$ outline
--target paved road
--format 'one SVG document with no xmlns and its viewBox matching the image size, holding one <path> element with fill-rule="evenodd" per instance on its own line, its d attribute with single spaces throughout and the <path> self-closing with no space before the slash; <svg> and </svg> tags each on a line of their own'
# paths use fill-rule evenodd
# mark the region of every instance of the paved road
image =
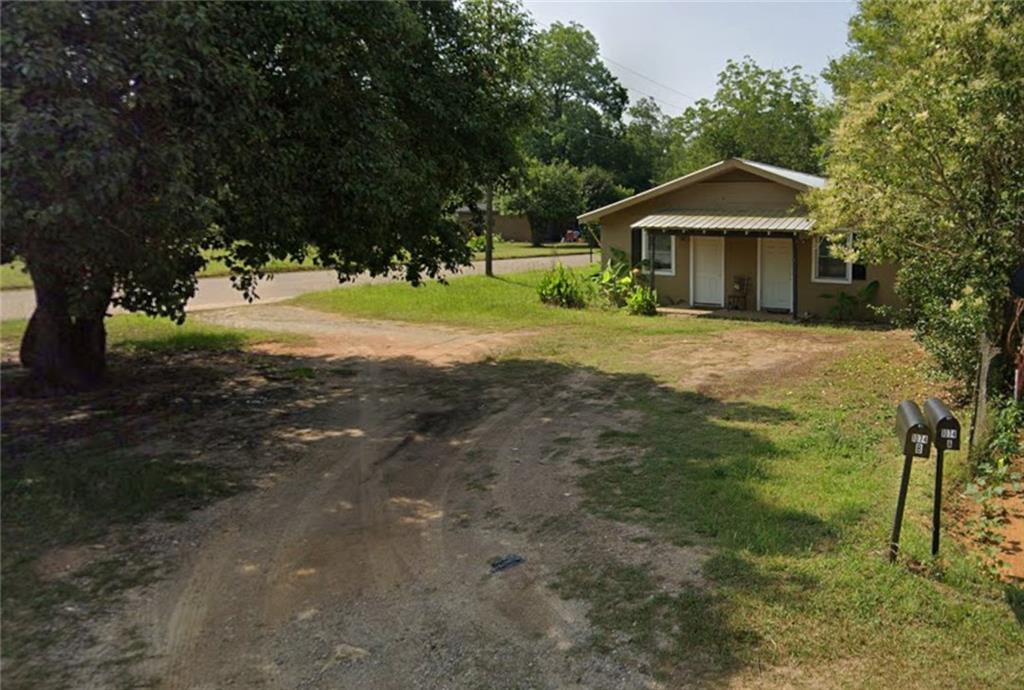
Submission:
<svg viewBox="0 0 1024 690">
<path fill-rule="evenodd" d="M 286 300 L 304 293 L 339 287 L 336 274 L 332 271 L 281 272 L 271 280 L 261 283 L 257 290 L 258 302 L 264 304 Z M 197 293 L 187 306 L 187 311 L 194 311 L 243 306 L 247 303 L 240 293 L 234 289 L 227 277 L 200 278 Z M 587 265 L 589 259 L 588 253 L 558 257 L 550 256 L 499 260 L 494 262 L 495 274 L 507 274 L 551 267 L 559 259 L 565 266 L 576 267 Z M 28 318 L 36 306 L 32 289 L 0 291 L 0 319 Z M 372 278 L 365 274 L 341 285 L 346 286 L 391 282 L 397 279 L 381 277 Z M 475 262 L 457 275 L 483 274 L 484 267 L 482 262 Z M 122 311 L 114 309 L 114 314 Z"/>
</svg>

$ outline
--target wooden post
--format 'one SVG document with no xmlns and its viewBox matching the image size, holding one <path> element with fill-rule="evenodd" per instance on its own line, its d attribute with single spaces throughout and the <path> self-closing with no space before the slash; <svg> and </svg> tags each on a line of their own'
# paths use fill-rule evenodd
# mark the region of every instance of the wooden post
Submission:
<svg viewBox="0 0 1024 690">
<path fill-rule="evenodd" d="M 798 281 L 797 237 L 795 232 L 791 237 L 792 245 L 792 311 L 794 320 L 797 320 L 798 311 L 797 307 Z"/>
<path fill-rule="evenodd" d="M 647 231 L 647 236 L 648 248 L 647 246 L 648 259 L 650 263 L 650 279 L 649 288 L 653 291 L 655 287 L 655 270 L 653 233 Z"/>
<path fill-rule="evenodd" d="M 488 184 L 486 191 L 486 216 L 485 239 L 485 275 L 489 277 L 493 277 L 493 230 L 494 226 L 493 207 L 493 184 Z"/>
</svg>

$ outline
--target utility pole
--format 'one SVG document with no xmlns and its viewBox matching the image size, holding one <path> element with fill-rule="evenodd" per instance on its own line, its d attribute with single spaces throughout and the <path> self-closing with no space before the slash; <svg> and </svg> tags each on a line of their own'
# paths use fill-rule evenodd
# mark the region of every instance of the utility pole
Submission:
<svg viewBox="0 0 1024 690">
<path fill-rule="evenodd" d="M 493 277 L 493 231 L 494 225 L 493 202 L 493 192 L 494 188 L 493 183 L 488 183 L 486 190 L 486 217 L 485 240 L 485 275 L 489 277 Z"/>
<path fill-rule="evenodd" d="M 493 277 L 493 230 L 494 226 L 493 209 L 493 202 L 494 184 L 492 179 L 487 182 L 486 194 L 485 262 L 485 275 L 488 277 Z M 487 23 L 488 43 L 491 50 L 493 51 L 493 17 L 492 19 L 493 5 L 492 0 L 488 0 L 487 5 Z"/>
</svg>

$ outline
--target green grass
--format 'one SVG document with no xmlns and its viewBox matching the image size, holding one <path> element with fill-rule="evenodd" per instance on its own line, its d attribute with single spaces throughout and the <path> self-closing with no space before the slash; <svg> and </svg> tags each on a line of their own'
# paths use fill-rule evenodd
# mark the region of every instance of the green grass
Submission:
<svg viewBox="0 0 1024 690">
<path fill-rule="evenodd" d="M 588 253 L 589 249 L 585 245 L 567 244 L 549 244 L 536 247 L 527 242 L 503 242 L 495 245 L 494 256 L 495 260 L 548 256 L 559 256 Z M 23 270 L 24 265 L 20 260 L 8 264 L 0 265 L 0 290 L 29 288 L 33 285 L 30 276 Z M 285 260 L 271 260 L 264 269 L 269 273 L 276 273 L 315 270 L 324 270 L 316 265 L 312 257 L 308 257 L 301 262 Z M 221 254 L 214 252 L 204 252 L 208 262 L 198 277 L 217 277 L 230 275 L 230 271 Z M 473 261 L 483 261 L 484 255 L 480 252 L 473 255 Z"/>
<path fill-rule="evenodd" d="M 591 602 L 591 618 L 606 638 L 623 639 L 656 659 L 656 668 L 669 677 L 681 669 L 713 680 L 761 667 L 802 668 L 811 684 L 845 687 L 1020 687 L 1024 679 L 1024 632 L 1011 601 L 1020 591 L 988 580 L 971 557 L 946 535 L 940 560 L 932 561 L 929 550 L 932 462 L 915 464 L 899 565 L 890 567 L 884 554 L 902 459 L 896 454 L 891 427 L 892 410 L 900 397 L 923 398 L 929 389 L 914 349 L 884 341 L 861 346 L 816 377 L 772 389 L 747 400 L 719 400 L 688 391 L 633 395 L 628 405 L 640 413 L 643 421 L 634 433 L 605 432 L 604 444 L 622 453 L 600 463 L 580 459 L 589 472 L 583 480 L 587 509 L 611 519 L 645 524 L 664 539 L 682 546 L 698 543 L 713 549 L 703 569 L 713 588 L 666 595 L 647 571 L 619 563 L 570 568 L 560 576 L 561 591 Z M 953 479 L 963 467 L 958 456 L 949 471 Z"/>
<path fill-rule="evenodd" d="M 28 288 L 32 286 L 31 278 L 24 270 L 24 264 L 19 260 L 8 264 L 0 265 L 0 290 Z M 273 260 L 266 265 L 266 272 L 273 273 L 313 270 L 321 270 L 321 267 L 316 266 L 312 258 L 308 257 L 301 262 L 285 260 Z M 230 271 L 220 253 L 208 251 L 203 253 L 207 260 L 207 264 L 199 273 L 199 277 L 214 277 L 230 275 Z"/>
<path fill-rule="evenodd" d="M 17 677 L 4 676 L 15 687 L 61 687 L 64 669 L 54 667 L 38 651 L 75 634 L 76 625 L 48 626 L 45 621 L 57 620 L 71 608 L 83 615 L 102 610 L 129 588 L 157 578 L 161 565 L 146 554 L 118 550 L 114 536 L 147 519 L 182 520 L 192 510 L 238 490 L 239 484 L 231 470 L 195 461 L 188 446 L 174 452 L 159 452 L 129 440 L 133 433 L 116 426 L 117 410 L 101 390 L 99 401 L 61 401 L 64 413 L 40 409 L 41 420 L 52 414 L 52 430 L 21 410 L 17 428 L 34 430 L 30 433 L 12 433 L 11 408 L 7 407 L 3 434 L 2 531 L 2 605 L 4 613 L 2 652 L 5 659 L 17 661 Z M 239 350 L 256 343 L 301 341 L 303 336 L 216 326 L 191 318 L 181 327 L 168 320 L 135 315 L 117 315 L 107 320 L 110 349 L 121 355 Z M 35 570 L 39 558 L 52 548 L 107 542 L 105 549 L 93 552 L 88 563 L 71 577 L 43 580 Z M 16 349 L 27 324 L 24 320 L 0 321 L 0 340 L 4 348 Z M 79 438 L 67 439 L 77 413 L 88 409 L 95 416 L 88 427 L 78 429 Z M 187 415 L 187 408 L 167 408 L 163 416 Z M 306 369 L 284 373 L 298 379 L 309 379 Z M 132 365 L 130 358 L 120 364 L 127 372 Z M 213 386 L 215 382 L 204 375 L 203 383 Z M 132 401 L 118 403 L 131 409 Z M 165 404 L 151 399 L 148 404 Z"/>
<path fill-rule="evenodd" d="M 536 247 L 528 242 L 502 242 L 494 245 L 494 259 L 499 260 L 503 259 L 551 256 L 563 256 L 589 253 L 589 248 L 584 244 L 562 244 L 558 243 L 546 244 Z M 473 261 L 481 261 L 485 258 L 483 252 L 476 252 L 473 257 Z M 599 256 L 600 250 L 595 248 L 594 252 L 595 256 Z"/>
<path fill-rule="evenodd" d="M 305 294 L 291 301 L 304 307 L 365 318 L 386 319 L 425 323 L 443 323 L 474 328 L 496 330 L 528 329 L 551 326 L 597 329 L 607 334 L 632 333 L 639 335 L 658 335 L 713 332 L 728 327 L 720 321 L 701 319 L 654 319 L 630 316 L 622 311 L 591 309 L 563 309 L 542 304 L 537 297 L 537 287 L 544 271 L 534 271 L 496 277 L 470 276 L 453 279 L 447 285 L 431 281 L 416 288 L 402 282 L 362 286 L 356 289 L 336 289 Z"/>
<path fill-rule="evenodd" d="M 708 586 L 666 587 L 650 565 L 582 554 L 555 578 L 562 596 L 584 600 L 595 632 L 592 644 L 603 654 L 636 653 L 669 688 L 687 684 L 831 687 L 1021 687 L 1024 682 L 1024 593 L 989 579 L 971 556 L 946 535 L 938 561 L 928 555 L 933 462 L 915 462 L 899 564 L 890 567 L 884 555 L 901 464 L 892 435 L 892 414 L 898 399 L 922 399 L 938 391 L 918 350 L 903 336 L 850 329 L 688 318 L 647 318 L 594 309 L 574 311 L 543 306 L 536 295 L 540 272 L 493 279 L 472 276 L 416 288 L 401 284 L 372 285 L 305 295 L 294 302 L 310 308 L 368 318 L 393 319 L 532 334 L 495 361 L 473 369 L 486 386 L 522 386 L 523 394 L 551 393 L 559 378 L 586 366 L 597 376 L 589 395 L 632 413 L 628 428 L 608 426 L 605 416 L 596 413 L 585 422 L 602 427 L 599 456 L 580 450 L 569 427 L 545 451 L 566 453 L 581 466 L 584 510 L 610 520 L 644 525 L 654 540 L 706 553 L 702 574 Z M 174 459 L 159 471 L 148 468 L 154 459 L 128 455 L 114 461 L 113 478 L 91 463 L 87 447 L 82 468 L 70 468 L 68 478 L 4 478 L 4 524 L 27 525 L 29 515 L 58 516 L 57 537 L 75 536 L 106 498 L 90 496 L 83 478 L 97 471 L 97 489 L 111 493 L 127 518 L 137 511 L 168 514 L 232 488 L 214 476 L 185 474 Z M 675 382 L 688 360 L 651 357 L 652 352 L 684 341 L 710 343 L 741 331 L 765 339 L 826 334 L 850 345 L 821 369 L 805 368 L 768 382 L 755 375 L 739 393 L 727 395 L 687 390 Z M 114 317 L 110 322 L 114 347 L 143 348 L 178 347 L 189 341 L 236 348 L 262 336 L 231 334 L 191 321 L 189 334 L 136 317 Z M 947 456 L 948 492 L 965 473 L 962 454 Z M 469 488 L 486 490 L 489 467 L 465 475 Z M 301 382 L 313 374 L 300 366 L 281 374 Z M 545 526 L 549 530 L 572 530 L 572 520 Z M 40 491 L 38 505 L 17 491 Z M 454 395 L 466 381 L 453 379 Z"/>
<path fill-rule="evenodd" d="M 302 306 L 361 317 L 448 324 L 490 330 L 527 330 L 536 335 L 499 359 L 520 362 L 560 361 L 573 367 L 586 366 L 610 376 L 601 391 L 638 415 L 633 430 L 606 429 L 600 440 L 612 459 L 579 458 L 586 510 L 609 519 L 643 524 L 659 539 L 681 546 L 698 545 L 710 554 L 703 569 L 710 586 L 666 591 L 649 568 L 626 562 L 582 560 L 559 574 L 556 587 L 566 596 L 587 600 L 597 649 L 611 654 L 624 645 L 652 660 L 652 670 L 666 682 L 753 682 L 759 668 L 769 673 L 767 685 L 786 686 L 801 678 L 807 686 L 874 687 L 1020 687 L 1024 680 L 1024 593 L 990 580 L 972 557 L 946 534 L 939 561 L 929 557 L 932 462 L 915 463 L 899 565 L 889 566 L 885 551 L 902 459 L 895 453 L 891 424 L 896 402 L 905 397 L 921 399 L 938 392 L 917 349 L 904 337 L 845 328 L 744 323 L 719 320 L 629 317 L 621 312 L 558 309 L 541 305 L 535 292 L 540 272 L 497 279 L 466 277 L 444 285 L 381 285 L 311 294 L 295 300 Z M 751 379 L 751 394 L 723 397 L 676 388 L 674 374 L 688 363 L 650 357 L 651 351 L 681 341 L 706 340 L 740 329 L 773 338 L 824 333 L 852 344 L 823 371 L 791 374 L 770 385 Z M 947 487 L 951 494 L 964 474 L 963 459 L 948 457 Z"/>
<path fill-rule="evenodd" d="M 261 343 L 276 342 L 299 343 L 305 338 L 295 334 L 255 330 L 245 330 L 205 323 L 194 317 L 188 318 L 184 324 L 179 325 L 168 319 L 150 317 L 134 314 L 114 315 L 107 319 L 108 346 L 115 350 L 126 352 L 138 351 L 161 352 L 190 351 L 215 351 L 234 350 Z M 0 321 L 0 345 L 6 350 L 16 349 L 28 322 L 22 319 Z"/>
<path fill-rule="evenodd" d="M 74 625 L 52 626 L 39 623 L 61 619 L 70 608 L 84 615 L 104 610 L 128 589 L 151 581 L 158 576 L 162 565 L 141 554 L 125 553 L 116 548 L 92 551 L 91 560 L 71 577 L 42 580 L 36 571 L 37 559 L 51 548 L 107 541 L 112 530 L 130 530 L 134 524 L 144 519 L 180 520 L 190 511 L 239 490 L 238 484 L 226 469 L 189 461 L 185 455 L 144 455 L 139 448 L 124 451 L 121 440 L 106 434 L 97 434 L 78 445 L 42 444 L 35 448 L 18 447 L 18 464 L 5 463 L 2 491 L 3 549 L 2 555 L 4 627 L 1 651 L 6 660 L 18 660 L 16 677 L 5 678 L 15 685 L 60 687 L 64 670 L 39 658 L 39 651 L 76 633 Z M 5 454 L 18 439 L 5 439 Z"/>
</svg>

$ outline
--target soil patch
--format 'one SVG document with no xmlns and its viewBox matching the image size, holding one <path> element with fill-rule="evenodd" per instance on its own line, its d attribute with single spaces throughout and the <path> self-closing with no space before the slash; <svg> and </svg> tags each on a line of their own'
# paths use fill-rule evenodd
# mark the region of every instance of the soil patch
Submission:
<svg viewBox="0 0 1024 690">
<path fill-rule="evenodd" d="M 652 350 L 649 356 L 662 365 L 672 365 L 675 372 L 670 377 L 676 387 L 721 395 L 749 393 L 794 376 L 804 376 L 807 372 L 849 346 L 851 339 L 848 335 L 786 330 L 768 331 L 761 329 L 735 329 L 716 334 L 711 342 L 705 338 L 682 339 L 673 338 L 668 345 Z"/>
<path fill-rule="evenodd" d="M 380 359 L 410 358 L 419 361 L 442 366 L 478 360 L 485 356 L 499 354 L 510 346 L 532 335 L 526 332 L 510 333 L 483 333 L 449 327 L 417 325 L 398 322 L 351 319 L 293 306 L 255 306 L 203 313 L 200 317 L 203 321 L 234 327 L 299 333 L 313 337 L 313 343 L 296 346 L 267 345 L 257 347 L 260 351 L 342 359 L 349 357 Z"/>
<path fill-rule="evenodd" d="M 314 337 L 313 344 L 250 353 L 173 355 L 113 361 L 119 387 L 64 401 L 5 400 L 5 471 L 42 444 L 69 450 L 100 442 L 147 460 L 223 470 L 242 491 L 168 515 L 149 515 L 119 535 L 119 551 L 158 564 L 162 579 L 132 585 L 121 599 L 54 614 L 52 623 L 74 633 L 50 642 L 35 655 L 4 661 L 5 681 L 15 687 L 108 687 L 119 683 L 170 688 L 260 687 L 489 688 L 658 688 L 649 663 L 628 653 L 601 654 L 591 645 L 595 632 L 583 602 L 563 599 L 552 587 L 563 569 L 596 563 L 618 563 L 646 569 L 663 593 L 702 589 L 706 548 L 673 545 L 650 530 L 594 516 L 582 508 L 580 457 L 596 463 L 612 451 L 599 442 L 602 431 L 635 429 L 636 419 L 621 410 L 612 391 L 658 385 L 654 380 L 549 362 L 492 358 L 531 334 L 492 334 L 429 326 L 345 319 L 288 306 L 262 306 L 205 314 L 201 318 L 225 325 L 302 333 Z M 841 349 L 842 337 L 782 338 L 753 329 L 664 347 L 653 356 L 680 363 L 678 386 L 737 390 Z M 39 557 L 34 569 L 41 581 L 72 580 L 86 562 L 90 542 L 63 544 Z M 526 560 L 514 568 L 491 574 L 492 560 L 514 552 Z"/>
</svg>

